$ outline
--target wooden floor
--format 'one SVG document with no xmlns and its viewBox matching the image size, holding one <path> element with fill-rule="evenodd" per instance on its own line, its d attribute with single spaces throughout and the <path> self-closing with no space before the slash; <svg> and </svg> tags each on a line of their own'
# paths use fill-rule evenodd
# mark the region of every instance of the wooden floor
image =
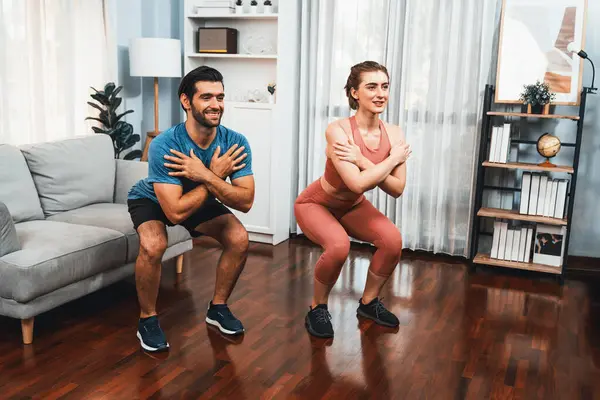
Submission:
<svg viewBox="0 0 600 400">
<path fill-rule="evenodd" d="M 221 251 L 213 247 L 198 247 L 187 257 L 181 278 L 177 281 L 173 264 L 165 265 L 159 298 L 160 320 L 171 344 L 170 353 L 152 356 L 141 351 L 135 334 L 138 310 L 133 280 L 124 281 L 36 318 L 34 344 L 22 346 L 19 321 L 0 317 L 0 399 L 24 398 L 67 399 L 201 398 L 264 399 L 270 398 L 341 399 L 486 399 L 490 398 L 559 399 L 600 399 L 600 286 L 591 281 L 567 280 L 563 287 L 541 275 L 503 274 L 496 270 L 483 270 L 472 276 L 460 261 L 408 253 L 384 290 L 384 303 L 399 316 L 402 325 L 395 331 L 357 319 L 355 311 L 365 280 L 371 250 L 355 248 L 332 294 L 330 305 L 336 337 L 332 340 L 313 339 L 305 332 L 304 319 L 312 294 L 312 270 L 321 251 L 300 237 L 275 247 L 252 243 L 249 261 L 230 302 L 233 312 L 243 321 L 248 333 L 240 340 L 227 339 L 204 323 L 205 311 L 213 290 L 215 265 Z"/>
</svg>

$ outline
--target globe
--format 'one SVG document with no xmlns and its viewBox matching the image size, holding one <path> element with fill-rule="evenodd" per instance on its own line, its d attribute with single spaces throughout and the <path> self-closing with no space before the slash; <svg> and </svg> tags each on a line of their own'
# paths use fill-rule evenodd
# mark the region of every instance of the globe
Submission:
<svg viewBox="0 0 600 400">
<path fill-rule="evenodd" d="M 545 133 L 540 136 L 537 142 L 537 150 L 540 155 L 548 159 L 554 157 L 559 151 L 561 147 L 561 143 L 558 137 L 554 136 L 549 133 Z"/>
</svg>

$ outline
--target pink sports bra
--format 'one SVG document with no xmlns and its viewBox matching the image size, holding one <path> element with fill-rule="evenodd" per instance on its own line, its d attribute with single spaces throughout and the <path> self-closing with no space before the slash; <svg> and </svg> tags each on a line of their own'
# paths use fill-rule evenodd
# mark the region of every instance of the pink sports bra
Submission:
<svg viewBox="0 0 600 400">
<path fill-rule="evenodd" d="M 362 154 L 374 164 L 378 164 L 387 158 L 391 149 L 391 146 L 388 135 L 383 122 L 380 119 L 379 124 L 381 133 L 379 146 L 375 149 L 371 149 L 367 147 L 360 133 L 355 117 L 353 115 L 349 120 L 351 127 L 354 142 L 360 149 Z M 343 181 L 330 158 L 328 158 L 326 162 L 324 177 L 329 184 L 338 190 L 351 192 Z"/>
</svg>

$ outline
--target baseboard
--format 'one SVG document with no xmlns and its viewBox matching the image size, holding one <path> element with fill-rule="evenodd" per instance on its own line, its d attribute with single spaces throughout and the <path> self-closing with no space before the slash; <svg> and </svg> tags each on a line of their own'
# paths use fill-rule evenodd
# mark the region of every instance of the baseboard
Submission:
<svg viewBox="0 0 600 400">
<path fill-rule="evenodd" d="M 568 275 L 570 273 L 581 275 L 596 275 L 600 276 L 600 258 L 593 257 L 579 256 L 569 256 L 568 258 L 567 271 Z"/>
</svg>

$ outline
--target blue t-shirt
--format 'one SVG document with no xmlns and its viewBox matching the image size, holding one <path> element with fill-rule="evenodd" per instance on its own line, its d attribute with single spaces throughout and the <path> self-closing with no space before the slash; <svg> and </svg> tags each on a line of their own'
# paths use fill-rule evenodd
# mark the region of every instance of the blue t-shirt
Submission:
<svg viewBox="0 0 600 400">
<path fill-rule="evenodd" d="M 247 153 L 246 158 L 241 162 L 246 164 L 242 169 L 235 171 L 229 176 L 230 180 L 253 174 L 252 169 L 252 159 L 251 150 L 247 140 L 243 135 L 221 125 L 217 126 L 217 132 L 210 146 L 205 150 L 200 147 L 190 138 L 185 127 L 185 123 L 181 123 L 168 129 L 153 139 L 148 149 L 148 177 L 137 182 L 130 190 L 128 194 L 128 199 L 136 199 L 147 198 L 159 203 L 152 184 L 157 183 L 169 183 L 183 186 L 183 193 L 186 193 L 201 184 L 184 178 L 169 176 L 168 173 L 175 171 L 163 165 L 166 163 L 173 163 L 163 157 L 167 154 L 174 156 L 170 149 L 176 150 L 186 155 L 190 156 L 190 150 L 193 149 L 196 156 L 201 159 L 205 166 L 209 169 L 211 159 L 217 147 L 220 146 L 220 157 L 234 144 L 245 147 L 243 153 Z"/>
</svg>

